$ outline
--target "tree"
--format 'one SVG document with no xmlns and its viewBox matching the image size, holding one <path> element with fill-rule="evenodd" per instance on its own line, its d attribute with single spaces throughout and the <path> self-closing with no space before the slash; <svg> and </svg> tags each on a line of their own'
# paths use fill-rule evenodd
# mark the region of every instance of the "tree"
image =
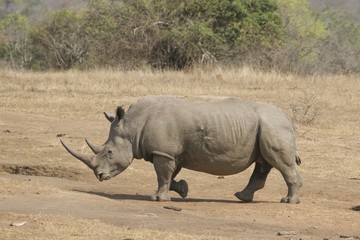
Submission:
<svg viewBox="0 0 360 240">
<path fill-rule="evenodd" d="M 277 68 L 284 71 L 303 72 L 308 72 L 310 67 L 318 58 L 318 54 L 317 47 L 320 42 L 327 37 L 329 33 L 324 23 L 314 11 L 309 4 L 307 0 L 277 0 L 282 15 L 283 21 L 286 31 L 286 38 L 284 46 L 277 52 L 273 54 L 276 56 L 275 64 Z"/>
<path fill-rule="evenodd" d="M 356 73 L 360 73 L 360 24 L 341 11 L 333 9 L 329 9 L 322 12 L 321 18 L 325 23 L 329 33 L 325 39 L 319 44 L 319 63 L 317 67 L 323 72 L 330 73 L 342 73 L 340 74 Z"/>
<path fill-rule="evenodd" d="M 10 14 L 0 21 L 0 57 L 5 60 L 9 62 L 13 68 L 19 67 L 24 67 L 28 60 L 27 49 L 26 51 L 27 43 L 27 35 L 29 28 L 28 24 L 28 20 L 24 17 L 18 14 Z"/>
</svg>

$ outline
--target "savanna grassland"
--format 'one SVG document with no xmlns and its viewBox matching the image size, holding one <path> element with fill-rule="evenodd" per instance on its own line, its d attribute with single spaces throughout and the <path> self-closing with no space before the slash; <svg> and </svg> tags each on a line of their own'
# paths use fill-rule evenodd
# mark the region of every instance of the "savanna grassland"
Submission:
<svg viewBox="0 0 360 240">
<path fill-rule="evenodd" d="M 103 69 L 85 71 L 35 72 L 0 69 L 0 239 L 95 239 L 107 237 L 118 239 L 337 239 L 346 237 L 356 239 L 360 238 L 359 213 L 350 209 L 360 204 L 360 126 L 359 122 L 360 104 L 360 77 L 355 75 L 303 76 L 273 72 L 261 72 L 248 68 L 205 68 L 184 71 L 153 71 L 149 70 L 127 71 Z M 99 183 L 88 169 L 65 152 L 58 139 L 63 139 L 76 149 L 88 152 L 83 139 L 87 137 L 100 144 L 106 140 L 109 126 L 102 115 L 104 111 L 112 113 L 119 104 L 126 108 L 140 97 L 150 95 L 173 95 L 196 101 L 209 101 L 217 98 L 234 97 L 274 104 L 287 113 L 293 120 L 296 128 L 298 153 L 303 161 L 299 169 L 305 183 L 301 191 L 302 203 L 295 205 L 280 204 L 279 200 L 286 192 L 286 185 L 278 171 L 271 171 L 266 187 L 255 195 L 255 203 L 240 204 L 232 194 L 245 186 L 251 173 L 251 169 L 240 174 L 223 178 L 184 170 L 179 177 L 187 180 L 190 187 L 189 198 L 183 200 L 172 194 L 174 202 L 162 203 L 149 202 L 146 196 L 152 194 L 156 187 L 156 177 L 151 165 L 142 161 L 137 161 L 122 174 L 107 182 Z M 166 210 L 162 206 L 175 206 L 181 208 L 181 212 Z M 27 221 L 22 227 L 13 227 L 9 224 L 18 221 Z M 276 236 L 280 231 L 292 231 L 295 235 Z"/>
</svg>

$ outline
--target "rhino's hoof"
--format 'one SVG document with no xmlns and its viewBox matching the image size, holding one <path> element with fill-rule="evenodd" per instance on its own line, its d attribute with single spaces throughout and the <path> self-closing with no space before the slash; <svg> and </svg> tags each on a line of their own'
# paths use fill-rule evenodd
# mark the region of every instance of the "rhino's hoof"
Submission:
<svg viewBox="0 0 360 240">
<path fill-rule="evenodd" d="M 161 202 L 168 201 L 172 200 L 170 198 L 166 196 L 162 196 L 157 194 L 153 194 L 155 195 L 150 196 L 150 199 L 153 201 L 157 201 Z"/>
<path fill-rule="evenodd" d="M 255 195 L 251 192 L 246 191 L 243 191 L 235 193 L 235 196 L 239 199 L 244 202 L 249 202 L 253 201 L 253 196 Z"/>
<path fill-rule="evenodd" d="M 296 204 L 300 203 L 300 199 L 297 197 L 284 197 L 281 199 L 281 203 L 285 203 Z"/>
<path fill-rule="evenodd" d="M 180 180 L 178 184 L 180 185 L 180 191 L 178 193 L 182 198 L 186 198 L 188 194 L 188 185 L 186 181 L 184 180 Z"/>
</svg>

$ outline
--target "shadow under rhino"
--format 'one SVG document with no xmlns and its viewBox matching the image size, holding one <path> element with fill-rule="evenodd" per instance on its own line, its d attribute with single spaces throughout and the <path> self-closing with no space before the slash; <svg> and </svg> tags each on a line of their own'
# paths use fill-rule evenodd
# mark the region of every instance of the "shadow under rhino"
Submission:
<svg viewBox="0 0 360 240">
<path fill-rule="evenodd" d="M 103 197 L 114 200 L 127 200 L 146 201 L 153 201 L 147 195 L 133 194 L 113 194 L 101 192 L 90 191 L 76 190 L 72 190 L 74 191 L 82 193 L 95 195 Z M 248 204 L 265 203 L 269 203 L 272 201 L 260 201 L 244 202 L 240 202 L 237 200 L 212 199 L 207 198 L 171 198 L 171 201 L 175 202 L 194 203 L 203 203 L 201 202 L 210 203 L 223 203 L 244 204 Z M 276 202 L 271 202 L 274 203 Z"/>
</svg>

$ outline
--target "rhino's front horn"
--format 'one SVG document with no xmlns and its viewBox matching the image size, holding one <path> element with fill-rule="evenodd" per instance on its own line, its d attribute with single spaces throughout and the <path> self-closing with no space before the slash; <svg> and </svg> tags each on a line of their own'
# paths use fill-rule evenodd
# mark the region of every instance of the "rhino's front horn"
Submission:
<svg viewBox="0 0 360 240">
<path fill-rule="evenodd" d="M 101 146 L 97 146 L 93 144 L 87 139 L 85 137 L 85 140 L 90 149 L 96 154 L 101 153 L 99 152 L 103 151 L 103 148 L 105 147 Z"/>
<path fill-rule="evenodd" d="M 83 154 L 78 153 L 74 151 L 67 146 L 65 144 L 61 139 L 60 141 L 61 143 L 68 152 L 76 158 L 78 159 L 87 165 L 89 168 L 94 169 L 95 167 L 92 162 L 93 156 L 91 156 Z"/>
</svg>

